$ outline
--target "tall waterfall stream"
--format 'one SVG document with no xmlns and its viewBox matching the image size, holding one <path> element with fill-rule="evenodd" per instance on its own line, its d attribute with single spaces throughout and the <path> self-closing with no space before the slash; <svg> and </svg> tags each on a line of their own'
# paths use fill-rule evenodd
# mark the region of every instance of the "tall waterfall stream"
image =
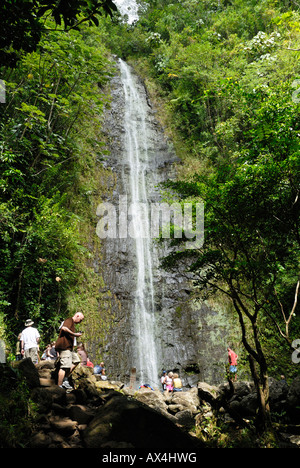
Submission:
<svg viewBox="0 0 300 468">
<path fill-rule="evenodd" d="M 146 121 L 147 111 L 147 103 L 144 96 L 139 95 L 135 81 L 136 77 L 132 74 L 128 65 L 120 59 L 121 78 L 124 90 L 125 102 L 125 117 L 124 122 L 125 134 L 124 163 L 128 164 L 129 170 L 128 201 L 133 208 L 131 213 L 132 219 L 133 237 L 135 241 L 136 261 L 136 287 L 134 297 L 134 324 L 136 339 L 135 350 L 133 354 L 137 355 L 137 364 L 141 382 L 155 384 L 158 376 L 157 357 L 155 338 L 155 306 L 154 299 L 153 266 L 154 245 L 148 233 L 150 232 L 150 217 L 148 201 L 149 197 L 147 183 L 147 171 L 149 171 L 149 141 Z M 146 208 L 146 212 L 142 214 L 140 207 Z"/>
<path fill-rule="evenodd" d="M 117 6 L 122 16 L 127 16 L 127 22 L 130 24 L 138 20 L 138 10 L 139 6 L 135 0 L 115 0 L 114 2 Z"/>
<path fill-rule="evenodd" d="M 157 388 L 159 384 L 159 375 L 163 369 L 178 371 L 185 385 L 192 386 L 199 380 L 215 383 L 222 381 L 228 324 L 226 306 L 216 304 L 216 310 L 206 303 L 197 303 L 191 300 L 191 286 L 180 271 L 169 273 L 159 267 L 160 258 L 166 254 L 166 247 L 156 242 L 150 228 L 150 207 L 161 200 L 159 184 L 174 175 L 173 165 L 177 158 L 157 119 L 143 82 L 130 65 L 119 59 L 117 72 L 110 82 L 111 104 L 106 110 L 102 129 L 107 136 L 107 147 L 109 154 L 103 164 L 112 173 L 104 201 L 113 206 L 116 235 L 103 238 L 101 253 L 96 269 L 100 267 L 105 285 L 102 292 L 110 305 L 111 324 L 104 324 L 107 334 L 106 343 L 99 346 L 110 377 L 128 383 L 131 369 L 136 368 L 136 385 L 147 384 Z M 132 0 L 118 0 L 119 6 L 135 15 L 137 11 L 132 9 Z M 97 216 L 103 216 L 104 212 L 97 210 Z M 138 19 L 131 15 L 128 22 Z"/>
<path fill-rule="evenodd" d="M 164 325 L 162 321 L 164 305 L 163 297 L 168 295 L 165 286 L 168 275 L 160 270 L 159 263 L 162 248 L 151 235 L 150 214 L 152 204 L 158 203 L 161 199 L 159 184 L 170 176 L 175 158 L 160 126 L 157 121 L 142 80 L 127 63 L 119 59 L 117 62 L 118 70 L 111 83 L 112 102 L 110 107 L 106 112 L 106 122 L 104 126 L 108 135 L 110 155 L 106 163 L 115 176 L 113 193 L 107 197 L 107 203 L 101 210 L 97 210 L 98 216 L 104 216 L 105 208 L 113 207 L 115 225 L 110 236 L 103 236 L 104 258 L 102 262 L 105 282 L 112 298 L 114 322 L 109 333 L 107 349 L 103 354 L 110 371 L 116 378 L 128 380 L 131 367 L 136 369 L 136 377 L 139 384 L 147 384 L 157 387 L 164 360 L 163 354 L 164 340 L 161 335 Z M 98 235 L 101 222 L 98 222 Z"/>
</svg>

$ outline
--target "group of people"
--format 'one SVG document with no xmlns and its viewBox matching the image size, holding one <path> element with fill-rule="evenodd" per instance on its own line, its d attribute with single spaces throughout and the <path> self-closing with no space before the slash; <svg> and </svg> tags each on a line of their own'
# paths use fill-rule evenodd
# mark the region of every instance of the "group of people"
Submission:
<svg viewBox="0 0 300 468">
<path fill-rule="evenodd" d="M 161 379 L 162 391 L 171 392 L 175 392 L 182 391 L 183 387 L 182 382 L 177 373 L 163 371 L 162 374 Z M 237 366 L 238 356 L 232 349 L 228 347 L 227 350 L 228 354 L 229 370 L 229 379 L 236 382 L 237 376 Z"/>
<path fill-rule="evenodd" d="M 183 387 L 182 382 L 177 373 L 169 372 L 167 374 L 167 371 L 163 371 L 161 378 L 162 390 L 167 392 L 175 392 L 182 391 Z"/>
<path fill-rule="evenodd" d="M 50 344 L 48 344 L 41 357 L 41 360 L 56 360 L 58 356 L 58 354 L 55 348 L 55 341 Z"/>
<path fill-rule="evenodd" d="M 77 312 L 71 317 L 66 319 L 61 325 L 59 335 L 57 340 L 48 345 L 43 354 L 42 359 L 59 359 L 58 382 L 58 386 L 67 390 L 73 389 L 69 382 L 68 378 L 76 366 L 80 363 L 85 366 L 94 368 L 94 373 L 100 375 L 102 380 L 106 380 L 105 369 L 103 362 L 95 366 L 89 359 L 83 343 L 77 344 L 77 338 L 82 337 L 82 332 L 75 332 L 75 325 L 81 323 L 84 318 L 82 312 Z M 25 328 L 19 336 L 16 354 L 16 359 L 30 358 L 35 365 L 39 360 L 39 349 L 40 335 L 37 329 L 33 327 L 34 322 L 28 318 L 25 323 Z M 175 392 L 182 391 L 183 387 L 182 382 L 177 373 L 163 371 L 161 378 L 162 390 L 168 392 Z M 237 376 L 237 365 L 238 355 L 228 346 L 229 376 L 230 380 L 236 380 Z M 73 351 L 77 345 L 77 352 Z"/>
<path fill-rule="evenodd" d="M 59 364 L 58 377 L 57 385 L 67 390 L 74 390 L 69 381 L 69 376 L 78 364 L 93 368 L 95 374 L 100 374 L 102 380 L 106 379 L 104 363 L 102 362 L 95 367 L 89 359 L 83 343 L 77 344 L 77 338 L 82 337 L 82 332 L 76 332 L 75 325 L 81 323 L 85 316 L 81 312 L 77 312 L 73 316 L 66 319 L 61 325 L 57 340 L 48 345 L 41 358 L 46 360 L 51 359 L 57 360 Z M 39 360 L 39 349 L 40 335 L 32 320 L 28 319 L 25 323 L 25 329 L 19 334 L 16 353 L 16 359 L 19 360 L 23 358 L 30 358 L 35 365 Z M 77 346 L 77 352 L 74 351 Z"/>
</svg>

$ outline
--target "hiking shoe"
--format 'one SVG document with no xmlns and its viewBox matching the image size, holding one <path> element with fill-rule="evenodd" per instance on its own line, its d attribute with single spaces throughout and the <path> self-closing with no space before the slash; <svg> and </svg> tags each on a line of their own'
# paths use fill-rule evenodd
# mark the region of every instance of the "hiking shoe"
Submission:
<svg viewBox="0 0 300 468">
<path fill-rule="evenodd" d="M 58 387 L 66 391 L 66 393 L 71 393 L 69 392 L 73 391 L 73 389 L 71 386 L 70 389 L 65 388 L 63 385 L 61 385 Z"/>
<path fill-rule="evenodd" d="M 66 379 L 65 382 L 64 380 L 61 386 L 63 388 L 70 391 L 74 389 L 73 388 L 69 383 Z"/>
</svg>

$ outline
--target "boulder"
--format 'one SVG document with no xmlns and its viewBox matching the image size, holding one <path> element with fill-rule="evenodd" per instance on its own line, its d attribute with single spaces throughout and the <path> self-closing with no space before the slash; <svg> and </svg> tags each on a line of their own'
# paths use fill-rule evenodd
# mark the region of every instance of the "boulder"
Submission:
<svg viewBox="0 0 300 468">
<path fill-rule="evenodd" d="M 213 421 L 218 424 L 217 418 L 234 424 L 242 418 L 250 419 L 256 415 L 258 405 L 255 388 L 251 382 L 236 382 L 233 386 L 226 383 L 216 387 L 201 381 L 198 386 L 181 392 L 164 392 L 142 388 L 137 391 L 126 388 L 119 382 L 99 381 L 88 368 L 79 368 L 72 374 L 75 390 L 69 393 L 53 384 L 52 379 L 47 379 L 52 363 L 35 366 L 27 359 L 22 365 L 23 372 L 17 372 L 2 363 L 2 379 L 1 394 L 6 396 L 26 374 L 32 383 L 30 397 L 36 404 L 36 416 L 33 434 L 27 438 L 26 445 L 31 448 L 115 448 L 186 449 L 195 450 L 204 446 L 195 436 L 191 437 L 186 431 L 192 430 L 195 426 L 202 431 Z M 280 433 L 284 447 L 299 447 L 299 433 L 300 377 L 298 375 L 289 388 L 285 382 L 270 379 L 270 396 L 271 410 L 279 412 L 284 410 L 284 433 Z M 34 378 L 37 369 L 39 377 L 39 386 L 34 386 L 38 381 Z"/>
<path fill-rule="evenodd" d="M 19 361 L 15 361 L 12 363 L 12 367 L 18 369 L 24 378 L 27 384 L 30 389 L 40 386 L 39 375 L 38 371 L 35 365 L 30 358 L 26 358 Z"/>
<path fill-rule="evenodd" d="M 256 391 L 254 386 L 251 382 L 244 381 L 235 383 L 233 387 L 234 391 L 233 396 L 230 392 L 230 388 L 228 383 L 222 386 L 222 396 L 227 395 L 227 399 L 228 406 L 231 411 L 231 414 L 236 414 L 243 418 L 243 417 L 248 418 L 255 415 L 257 411 L 258 407 L 258 403 Z"/>
<path fill-rule="evenodd" d="M 76 421 L 81 425 L 83 424 L 87 424 L 92 420 L 94 416 L 94 412 L 85 406 L 83 405 L 72 405 L 67 411 L 67 415 L 71 420 Z"/>
<path fill-rule="evenodd" d="M 54 379 L 48 378 L 40 378 L 39 380 L 41 388 L 42 387 L 49 387 L 54 386 L 56 385 L 54 381 L 52 380 Z"/>
<path fill-rule="evenodd" d="M 220 390 L 217 386 L 210 385 L 205 382 L 199 382 L 198 385 L 198 394 L 201 399 L 205 401 L 210 403 L 214 403 L 217 398 L 218 398 Z"/>
<path fill-rule="evenodd" d="M 40 362 L 35 365 L 35 366 L 39 373 L 40 371 L 45 369 L 52 370 L 55 368 L 55 360 L 41 360 Z"/>
<path fill-rule="evenodd" d="M 75 431 L 78 425 L 77 421 L 75 421 L 67 417 L 62 417 L 59 415 L 54 415 L 49 418 L 50 423 L 53 430 L 63 435 L 68 436 L 72 435 Z"/>
<path fill-rule="evenodd" d="M 300 417 L 300 375 L 293 380 L 293 381 L 290 386 L 287 396 L 287 408 L 293 422 L 294 421 L 299 421 Z"/>
<path fill-rule="evenodd" d="M 173 393 L 170 407 L 171 406 L 178 406 L 178 410 L 181 411 L 188 410 L 192 413 L 195 414 L 199 411 L 198 408 L 200 405 L 200 400 L 198 396 L 198 392 L 197 388 L 193 388 L 188 391 L 176 392 Z"/>
<path fill-rule="evenodd" d="M 79 389 L 84 391 L 89 398 L 98 397 L 98 392 L 96 387 L 97 379 L 93 373 L 93 369 L 79 365 L 73 371 L 69 380 L 73 382 L 75 389 Z"/>
<path fill-rule="evenodd" d="M 51 407 L 54 402 L 60 405 L 66 405 L 66 391 L 60 387 L 54 386 L 52 387 L 42 387 L 33 389 L 31 393 L 31 398 L 37 405 L 38 409 L 40 413 L 46 413 Z"/>
<path fill-rule="evenodd" d="M 293 407 L 300 406 L 300 375 L 299 374 L 293 381 L 290 386 L 287 396 L 287 400 L 288 406 Z"/>
<path fill-rule="evenodd" d="M 277 412 L 275 411 L 281 412 L 282 408 L 286 406 L 286 402 L 289 390 L 289 387 L 285 381 L 278 381 L 272 378 L 269 378 L 269 387 L 270 401 L 270 405 L 271 411 Z"/>
<path fill-rule="evenodd" d="M 188 410 L 189 409 L 184 409 L 184 410 L 177 412 L 175 416 L 176 419 L 178 424 L 183 426 L 186 428 L 191 429 L 196 425 L 195 420 L 195 416 L 192 411 Z"/>
<path fill-rule="evenodd" d="M 49 446 L 52 441 L 51 437 L 43 432 L 44 431 L 40 431 L 34 434 L 33 434 L 29 441 L 29 447 L 32 448 L 45 448 L 49 447 Z"/>
<path fill-rule="evenodd" d="M 149 406 L 149 407 L 165 413 L 168 411 L 168 407 L 161 392 L 157 390 L 152 390 L 144 388 L 143 388 L 136 392 L 135 395 L 135 399 L 139 401 Z"/>
<path fill-rule="evenodd" d="M 118 390 L 120 387 L 119 383 L 111 382 L 107 380 L 105 381 L 97 379 L 97 380 L 95 383 L 96 388 L 99 390 L 106 390 L 110 389 L 114 390 Z"/>
<path fill-rule="evenodd" d="M 117 445 L 129 446 L 139 448 L 162 449 L 194 449 L 199 448 L 199 441 L 196 441 L 170 421 L 158 412 L 137 401 L 120 394 L 114 394 L 105 405 L 98 409 L 94 418 L 83 433 L 84 444 L 88 448 L 111 448 Z"/>
<path fill-rule="evenodd" d="M 71 375 L 72 375 L 72 379 L 75 383 L 79 383 L 82 381 L 84 381 L 94 385 L 97 381 L 96 377 L 93 373 L 93 369 L 89 367 L 81 366 L 83 365 L 78 365 L 73 371 Z"/>
<path fill-rule="evenodd" d="M 256 393 L 250 393 L 239 400 L 235 399 L 232 399 L 229 403 L 229 407 L 232 411 L 236 412 L 239 416 L 247 418 L 255 416 L 257 412 L 258 406 L 258 401 Z"/>
<path fill-rule="evenodd" d="M 242 381 L 238 382 L 235 382 L 233 385 L 234 393 L 230 399 L 232 400 L 236 400 L 240 401 L 240 400 L 254 391 L 255 391 L 255 387 L 253 383 L 248 381 Z M 231 394 L 229 383 L 225 383 L 227 384 L 222 385 L 222 393 L 228 396 L 229 395 Z"/>
</svg>

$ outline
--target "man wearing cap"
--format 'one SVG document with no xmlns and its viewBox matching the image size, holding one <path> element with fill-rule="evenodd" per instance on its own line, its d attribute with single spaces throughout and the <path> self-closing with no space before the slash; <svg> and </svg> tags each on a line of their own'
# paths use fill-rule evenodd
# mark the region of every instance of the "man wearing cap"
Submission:
<svg viewBox="0 0 300 468">
<path fill-rule="evenodd" d="M 25 329 L 22 331 L 20 340 L 21 342 L 21 354 L 26 358 L 30 358 L 34 364 L 38 363 L 38 354 L 39 348 L 38 344 L 40 339 L 40 335 L 37 329 L 31 326 L 35 323 L 31 319 L 27 319 L 25 323 Z"/>
</svg>

